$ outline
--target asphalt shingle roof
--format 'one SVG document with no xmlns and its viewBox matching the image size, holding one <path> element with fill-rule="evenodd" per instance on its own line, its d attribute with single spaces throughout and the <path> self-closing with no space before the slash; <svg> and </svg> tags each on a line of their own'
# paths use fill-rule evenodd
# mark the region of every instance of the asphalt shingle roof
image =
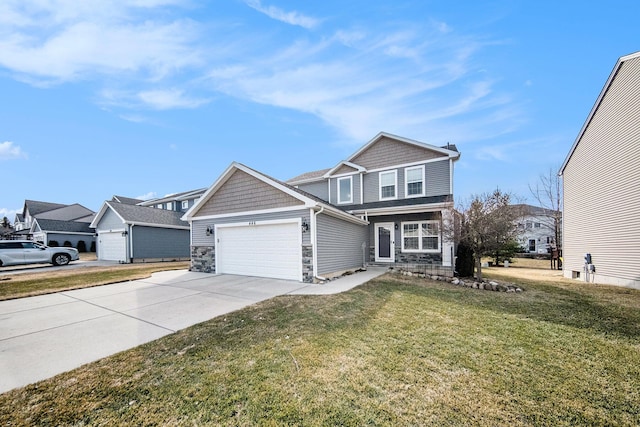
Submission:
<svg viewBox="0 0 640 427">
<path fill-rule="evenodd" d="M 162 226 L 178 226 L 187 227 L 188 223 L 180 219 L 185 213 L 149 207 L 125 204 L 111 201 L 107 204 L 115 211 L 128 223 L 141 223 Z"/>
<path fill-rule="evenodd" d="M 41 230 L 49 232 L 53 231 L 58 232 L 71 232 L 88 233 L 93 234 L 94 230 L 89 227 L 89 223 L 83 222 L 66 221 L 47 219 L 36 219 L 37 222 Z"/>
</svg>

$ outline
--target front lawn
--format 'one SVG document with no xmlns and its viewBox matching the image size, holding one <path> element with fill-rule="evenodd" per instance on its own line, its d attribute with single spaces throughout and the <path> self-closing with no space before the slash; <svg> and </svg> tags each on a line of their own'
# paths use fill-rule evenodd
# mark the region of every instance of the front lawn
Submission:
<svg viewBox="0 0 640 427">
<path fill-rule="evenodd" d="M 349 292 L 330 296 L 282 296 L 195 326 L 156 341 L 85 366 L 34 385 L 0 395 L 0 425 L 363 425 L 489 425 L 640 425 L 640 291 L 574 283 L 549 284 L 529 282 L 521 294 L 482 291 L 426 280 L 386 275 Z"/>
<path fill-rule="evenodd" d="M 126 281 L 142 279 L 150 277 L 152 273 L 169 270 L 187 269 L 190 263 L 186 262 L 165 262 L 117 265 L 102 267 L 86 267 L 75 269 L 60 269 L 55 271 L 28 273 L 19 273 L 0 275 L 0 300 L 12 299 L 46 294 L 56 292 L 102 285 Z"/>
</svg>

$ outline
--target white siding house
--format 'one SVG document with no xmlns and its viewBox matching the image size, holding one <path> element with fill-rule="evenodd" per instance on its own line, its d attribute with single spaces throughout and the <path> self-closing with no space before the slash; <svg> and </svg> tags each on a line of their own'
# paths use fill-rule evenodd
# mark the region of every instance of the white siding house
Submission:
<svg viewBox="0 0 640 427">
<path fill-rule="evenodd" d="M 559 172 L 563 176 L 564 198 L 563 242 L 564 265 L 564 276 L 596 283 L 618 285 L 640 289 L 640 63 L 640 52 L 619 58 Z"/>
</svg>

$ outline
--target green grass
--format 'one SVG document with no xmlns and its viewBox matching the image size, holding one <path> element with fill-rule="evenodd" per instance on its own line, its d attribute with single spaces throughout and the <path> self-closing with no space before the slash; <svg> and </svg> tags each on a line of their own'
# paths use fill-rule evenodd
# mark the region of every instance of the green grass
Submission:
<svg viewBox="0 0 640 427">
<path fill-rule="evenodd" d="M 137 264 L 116 265 L 107 267 L 89 267 L 80 269 L 60 270 L 51 272 L 7 275 L 0 276 L 0 300 L 12 299 L 40 295 L 67 290 L 83 288 L 146 278 L 155 272 L 188 268 L 189 262 L 163 262 L 161 263 Z"/>
<path fill-rule="evenodd" d="M 195 326 L 159 340 L 82 367 L 34 385 L 0 395 L 0 425 L 342 425 L 347 426 L 380 425 L 492 426 L 503 425 L 640 425 L 640 291 L 575 284 L 527 283 L 521 295 L 474 290 L 443 283 L 388 275 L 346 293 L 329 296 L 282 296 Z"/>
</svg>

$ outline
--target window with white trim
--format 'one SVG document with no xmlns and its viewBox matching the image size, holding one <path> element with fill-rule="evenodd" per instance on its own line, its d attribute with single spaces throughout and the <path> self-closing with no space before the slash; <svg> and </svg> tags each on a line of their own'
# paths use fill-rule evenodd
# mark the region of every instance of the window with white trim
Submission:
<svg viewBox="0 0 640 427">
<path fill-rule="evenodd" d="M 379 184 L 380 182 L 379 196 L 380 200 L 397 199 L 397 170 L 392 171 L 380 172 L 379 175 Z"/>
<path fill-rule="evenodd" d="M 352 175 L 347 177 L 337 178 L 338 196 L 338 204 L 344 204 L 353 203 L 353 190 Z"/>
<path fill-rule="evenodd" d="M 181 202 L 181 206 L 183 210 L 186 209 L 188 209 L 189 205 L 189 201 L 188 200 L 184 200 Z"/>
<path fill-rule="evenodd" d="M 436 252 L 440 251 L 440 230 L 439 221 L 415 221 L 402 223 L 402 252 Z"/>
<path fill-rule="evenodd" d="M 173 203 L 171 202 L 167 202 L 166 205 L 166 209 L 169 210 L 173 210 Z"/>
<path fill-rule="evenodd" d="M 405 194 L 407 198 L 424 196 L 424 176 L 425 172 L 424 165 L 421 166 L 405 168 L 405 181 L 406 183 Z"/>
</svg>

